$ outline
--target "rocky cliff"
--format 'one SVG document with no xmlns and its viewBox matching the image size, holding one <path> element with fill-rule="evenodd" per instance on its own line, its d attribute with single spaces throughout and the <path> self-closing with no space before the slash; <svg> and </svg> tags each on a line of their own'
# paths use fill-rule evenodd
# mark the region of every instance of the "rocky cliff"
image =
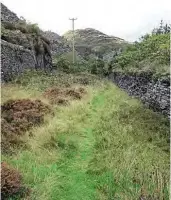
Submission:
<svg viewBox="0 0 171 200">
<path fill-rule="evenodd" d="M 51 70 L 52 66 L 51 49 L 50 43 L 47 38 L 41 35 L 39 29 L 36 25 L 28 24 L 24 21 L 18 18 L 16 14 L 9 10 L 5 5 L 1 4 L 1 75 L 2 73 L 1 80 L 4 81 L 8 81 L 14 78 L 15 76 L 20 74 L 27 69 L 41 69 L 47 71 Z"/>
<path fill-rule="evenodd" d="M 11 44 L 13 43 L 8 43 L 7 41 L 1 40 L 1 80 L 4 81 L 9 81 L 13 79 L 16 76 L 20 74 L 26 70 L 31 69 L 35 69 L 35 61 L 33 52 L 27 49 L 22 46 Z"/>
</svg>

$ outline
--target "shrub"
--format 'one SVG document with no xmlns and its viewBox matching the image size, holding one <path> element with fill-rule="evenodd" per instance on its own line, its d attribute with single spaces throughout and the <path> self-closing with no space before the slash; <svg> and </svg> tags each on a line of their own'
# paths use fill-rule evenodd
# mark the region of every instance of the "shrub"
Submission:
<svg viewBox="0 0 171 200">
<path fill-rule="evenodd" d="M 2 139 L 1 143 L 2 145 L 2 152 L 5 153 L 11 153 L 13 148 L 14 148 L 21 145 L 21 141 L 20 136 L 22 135 L 28 130 L 32 127 L 40 124 L 44 122 L 44 118 L 45 114 L 50 113 L 51 111 L 50 107 L 44 104 L 39 100 L 32 101 L 29 99 L 21 99 L 17 100 L 10 100 L 6 102 L 1 106 L 2 116 L 2 125 L 1 129 Z"/>
<path fill-rule="evenodd" d="M 28 23 L 27 25 L 26 23 L 27 31 L 30 33 L 40 34 L 40 27 L 39 29 L 38 24 L 36 24 Z M 42 38 L 44 38 L 43 35 Z"/>
<path fill-rule="evenodd" d="M 89 65 L 91 73 L 93 74 L 100 75 L 105 73 L 105 62 L 101 59 L 96 59 L 98 60 L 94 60 L 90 62 L 90 67 Z"/>
<path fill-rule="evenodd" d="M 127 45 L 127 46 L 120 55 L 116 56 L 109 64 L 110 68 L 112 68 L 115 72 L 116 70 L 128 72 L 129 71 L 135 71 L 144 70 L 153 71 L 154 74 L 158 73 L 162 74 L 164 73 L 168 73 L 169 69 L 170 59 L 170 33 L 169 35 L 170 26 L 167 25 L 163 26 L 163 22 L 162 20 L 158 29 L 153 30 L 151 34 L 146 34 L 140 38 L 139 42 L 137 41 L 132 44 Z M 153 66 L 156 65 L 155 67 Z"/>
<path fill-rule="evenodd" d="M 67 60 L 61 57 L 57 59 L 55 59 L 54 63 L 54 67 L 60 70 L 61 71 L 68 73 L 69 73 L 70 65 L 71 63 Z"/>
<path fill-rule="evenodd" d="M 150 67 L 150 63 L 154 62 L 158 65 L 158 69 L 159 67 L 167 65 L 169 66 L 170 60 L 170 38 L 169 34 L 161 34 L 159 35 L 146 35 L 142 38 L 140 42 L 137 42 L 129 46 L 118 56 L 114 58 L 110 64 L 113 68 L 114 70 L 118 69 L 127 70 L 134 68 L 138 70 L 142 69 L 141 68 L 141 66 L 139 63 L 145 60 L 147 62 L 148 61 Z M 166 68 L 164 66 L 163 68 L 163 72 L 164 72 Z M 155 69 L 157 73 L 157 68 L 155 68 Z"/>
</svg>

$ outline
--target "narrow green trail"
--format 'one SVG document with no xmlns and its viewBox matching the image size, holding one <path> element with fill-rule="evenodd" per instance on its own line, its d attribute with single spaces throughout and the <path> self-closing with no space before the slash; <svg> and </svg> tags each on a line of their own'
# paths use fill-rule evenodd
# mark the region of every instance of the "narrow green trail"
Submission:
<svg viewBox="0 0 171 200">
<path fill-rule="evenodd" d="M 96 191 L 96 181 L 92 176 L 87 173 L 89 165 L 90 160 L 93 159 L 93 150 L 95 142 L 95 138 L 93 134 L 93 129 L 99 116 L 98 114 L 98 110 L 102 108 L 105 104 L 104 93 L 105 92 L 101 93 L 94 97 L 91 103 L 90 104 L 90 109 L 91 109 L 85 125 L 84 123 L 84 128 L 82 129 L 79 138 L 81 135 L 80 141 L 79 148 L 76 153 L 74 152 L 70 154 L 68 158 L 63 161 L 61 167 L 59 168 L 60 172 L 63 176 L 61 182 L 64 182 L 65 186 L 65 190 L 61 190 L 61 195 L 59 192 L 59 196 L 61 200 L 95 200 L 97 196 Z"/>
</svg>

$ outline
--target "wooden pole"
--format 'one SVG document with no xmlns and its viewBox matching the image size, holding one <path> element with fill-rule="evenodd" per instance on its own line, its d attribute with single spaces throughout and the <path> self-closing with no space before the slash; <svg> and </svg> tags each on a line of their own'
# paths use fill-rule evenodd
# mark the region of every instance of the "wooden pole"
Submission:
<svg viewBox="0 0 171 200">
<path fill-rule="evenodd" d="M 76 18 L 71 18 L 68 20 L 72 20 L 72 24 L 73 36 L 73 43 L 72 41 L 73 47 L 73 65 L 75 62 L 75 41 L 74 28 L 74 21 L 78 19 Z"/>
</svg>

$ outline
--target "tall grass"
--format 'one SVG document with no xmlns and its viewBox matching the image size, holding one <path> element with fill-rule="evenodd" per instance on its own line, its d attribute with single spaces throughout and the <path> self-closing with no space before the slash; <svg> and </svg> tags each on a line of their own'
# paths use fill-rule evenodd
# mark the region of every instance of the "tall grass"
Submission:
<svg viewBox="0 0 171 200">
<path fill-rule="evenodd" d="M 169 145 L 168 141 L 169 137 L 169 122 L 158 114 L 146 109 L 136 100 L 131 99 L 121 92 L 112 86 L 108 88 L 105 98 L 106 100 L 105 109 L 101 111 L 100 118 L 93 131 L 96 137 L 96 140 L 94 156 L 90 165 L 91 172 L 105 177 L 102 179 L 107 181 L 101 184 L 101 192 L 106 199 L 137 199 L 142 196 L 146 196 L 146 198 L 159 199 L 169 199 L 169 195 L 168 191 L 169 187 Z"/>
<path fill-rule="evenodd" d="M 96 81 L 96 84 L 86 86 L 88 94 L 80 101 L 72 101 L 69 106 L 64 107 L 58 106 L 52 106 L 55 113 L 53 117 L 47 117 L 45 124 L 31 130 L 32 136 L 25 138 L 28 148 L 18 152 L 14 156 L 2 155 L 2 159 L 19 169 L 24 178 L 24 183 L 31 188 L 31 192 L 30 199 L 42 200 L 54 200 L 58 199 L 63 200 L 110 200 L 114 199 L 125 200 L 134 200 L 142 198 L 168 200 L 169 196 L 169 146 L 168 142 L 169 134 L 169 125 L 167 119 L 160 115 L 144 108 L 142 104 L 137 100 L 131 98 L 115 86 L 109 83 Z M 8 86 L 2 86 L 2 102 L 10 98 L 38 98 L 47 102 L 41 95 L 45 88 L 55 85 L 60 85 L 60 78 L 56 77 L 57 81 L 52 84 L 51 79 L 47 77 L 45 82 L 40 80 L 46 77 L 36 79 L 32 78 L 28 84 L 22 82 Z M 68 82 L 69 78 L 66 78 L 63 82 Z M 76 84 L 71 81 L 68 84 Z"/>
</svg>

